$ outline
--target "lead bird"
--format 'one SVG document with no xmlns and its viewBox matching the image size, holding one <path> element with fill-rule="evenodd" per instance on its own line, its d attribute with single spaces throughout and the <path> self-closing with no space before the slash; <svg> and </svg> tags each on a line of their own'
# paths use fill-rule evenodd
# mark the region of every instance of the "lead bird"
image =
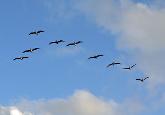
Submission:
<svg viewBox="0 0 165 115">
<path fill-rule="evenodd" d="M 37 31 L 34 31 L 28 34 L 31 35 L 38 35 L 38 34 L 46 31 L 41 30 Z"/>
<path fill-rule="evenodd" d="M 57 41 L 53 41 L 48 44 L 50 45 L 55 43 L 56 44 L 58 44 L 66 41 L 63 40 L 55 40 Z"/>
<path fill-rule="evenodd" d="M 122 68 L 125 69 L 130 70 L 135 66 L 137 65 L 135 64 L 126 68 Z"/>
<path fill-rule="evenodd" d="M 19 57 L 12 59 L 15 60 L 22 60 L 28 58 L 30 57 L 28 57 L 22 56 L 24 57 Z"/>
<path fill-rule="evenodd" d="M 138 80 L 142 82 L 145 82 L 143 81 L 149 78 L 150 77 L 144 77 L 146 78 L 136 79 L 137 80 Z"/>
<path fill-rule="evenodd" d="M 31 52 L 31 53 L 36 50 L 41 49 L 39 48 L 32 48 L 34 49 L 31 48 L 29 49 L 24 51 L 21 53 Z"/>
<path fill-rule="evenodd" d="M 107 65 L 107 68 L 111 66 L 118 65 L 122 64 L 121 63 L 113 61 L 112 63 Z"/>
<path fill-rule="evenodd" d="M 97 59 L 99 57 L 105 56 L 103 55 L 95 55 L 97 56 L 92 56 L 87 59 Z"/>
</svg>

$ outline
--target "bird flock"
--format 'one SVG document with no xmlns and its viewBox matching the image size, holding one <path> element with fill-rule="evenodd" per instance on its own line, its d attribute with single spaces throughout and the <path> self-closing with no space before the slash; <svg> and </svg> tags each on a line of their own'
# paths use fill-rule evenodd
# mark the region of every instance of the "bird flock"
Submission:
<svg viewBox="0 0 165 115">
<path fill-rule="evenodd" d="M 83 43 L 83 41 L 75 41 L 70 43 L 69 42 L 66 46 L 68 47 L 71 46 L 77 46 L 79 44 Z M 31 48 L 26 50 L 25 50 L 21 53 L 25 54 L 23 53 L 29 53 L 29 52 L 31 53 L 36 51 L 40 49 L 41 48 Z M 37 31 L 34 31 L 29 33 L 29 36 L 33 35 L 37 35 L 37 36 L 42 33 L 46 31 L 40 30 Z M 48 44 L 50 45 L 54 44 L 58 44 L 66 42 L 67 41 L 61 40 L 54 40 L 56 41 L 52 41 Z M 99 54 L 97 55 L 91 56 L 88 58 L 89 60 L 94 59 L 99 59 L 99 58 L 104 56 L 103 54 Z M 107 65 L 106 67 L 109 68 L 112 66 L 114 67 L 116 65 L 122 65 L 120 64 L 122 63 L 118 62 L 113 61 L 113 62 Z M 23 60 L 29 58 L 28 56 L 20 56 L 22 57 L 17 57 L 13 59 L 14 61 L 17 60 Z M 135 64 L 132 65 L 127 67 L 122 68 L 122 69 L 127 70 L 131 70 L 137 65 Z M 144 77 L 142 78 L 138 78 L 135 80 L 142 82 L 143 82 L 150 77 Z"/>
</svg>

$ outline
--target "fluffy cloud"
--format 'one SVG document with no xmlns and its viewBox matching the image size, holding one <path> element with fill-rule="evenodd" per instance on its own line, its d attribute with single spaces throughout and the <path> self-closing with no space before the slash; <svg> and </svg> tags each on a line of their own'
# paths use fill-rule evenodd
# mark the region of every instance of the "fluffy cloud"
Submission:
<svg viewBox="0 0 165 115">
<path fill-rule="evenodd" d="M 131 0 L 118 0 L 120 1 L 112 0 L 80 0 L 75 2 L 75 6 L 77 10 L 78 10 L 90 19 L 94 20 L 96 24 L 100 27 L 101 27 L 110 32 L 119 36 L 117 44 L 119 50 L 123 50 L 129 54 L 130 54 L 138 64 L 139 69 L 150 76 L 151 78 L 149 81 L 149 88 L 153 89 L 151 88 L 158 86 L 165 83 L 164 74 L 165 74 L 164 69 L 165 61 L 164 63 L 165 55 L 163 52 L 165 52 L 165 37 L 164 39 L 165 34 L 164 29 L 165 31 L 165 9 L 163 6 L 163 2 L 165 1 L 159 0 L 156 2 L 150 3 L 148 2 L 147 4 L 136 2 L 136 3 Z"/>
<path fill-rule="evenodd" d="M 143 110 L 143 106 L 137 101 L 136 103 L 135 99 L 133 102 L 131 101 L 130 100 L 123 103 L 118 103 L 112 100 L 111 101 L 107 101 L 99 97 L 94 96 L 94 95 L 87 91 L 82 90 L 80 91 L 81 90 L 77 91 L 71 96 L 66 99 L 43 100 L 33 101 L 24 100 L 18 103 L 11 107 L 0 107 L 0 114 L 3 115 L 133 115 L 131 114 L 137 115 L 135 114 Z M 130 110 L 128 110 L 128 108 L 133 108 Z"/>
</svg>

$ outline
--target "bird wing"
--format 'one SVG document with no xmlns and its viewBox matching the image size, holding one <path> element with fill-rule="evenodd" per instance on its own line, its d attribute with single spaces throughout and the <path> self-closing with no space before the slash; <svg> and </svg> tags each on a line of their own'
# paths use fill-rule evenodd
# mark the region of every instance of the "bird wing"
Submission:
<svg viewBox="0 0 165 115">
<path fill-rule="evenodd" d="M 129 68 L 122 68 L 125 69 L 131 69 Z"/>
<path fill-rule="evenodd" d="M 138 80 L 142 81 L 142 79 L 135 79 Z"/>
<path fill-rule="evenodd" d="M 22 57 L 23 59 L 26 58 L 30 58 L 28 57 Z"/>
<path fill-rule="evenodd" d="M 130 67 L 132 68 L 137 65 L 135 64 Z"/>
<path fill-rule="evenodd" d="M 122 64 L 120 63 L 113 63 L 116 64 Z"/>
<path fill-rule="evenodd" d="M 143 79 L 145 80 L 149 78 L 150 77 L 146 77 L 146 78 Z"/>
<path fill-rule="evenodd" d="M 115 64 L 112 63 L 106 66 L 109 67 Z"/>
<path fill-rule="evenodd" d="M 32 51 L 34 51 L 39 49 L 41 48 L 36 48 L 32 49 Z"/>
<path fill-rule="evenodd" d="M 29 33 L 29 35 L 34 34 L 36 34 L 36 32 L 33 32 Z"/>
<path fill-rule="evenodd" d="M 37 33 L 46 32 L 42 30 L 38 31 L 37 32 Z"/>
<path fill-rule="evenodd" d="M 21 53 L 30 52 L 30 50 L 26 50 Z"/>
<path fill-rule="evenodd" d="M 22 58 L 15 58 L 12 60 L 17 60 Z"/>
</svg>

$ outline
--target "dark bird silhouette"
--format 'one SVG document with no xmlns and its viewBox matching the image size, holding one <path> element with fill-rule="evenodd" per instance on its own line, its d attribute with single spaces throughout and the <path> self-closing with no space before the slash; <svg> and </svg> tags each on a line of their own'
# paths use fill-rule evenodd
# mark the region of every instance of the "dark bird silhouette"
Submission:
<svg viewBox="0 0 165 115">
<path fill-rule="evenodd" d="M 28 34 L 31 35 L 38 35 L 38 34 L 46 31 L 41 30 L 37 31 L 34 31 Z"/>
<path fill-rule="evenodd" d="M 39 48 L 35 48 L 31 49 L 32 48 L 29 49 L 24 51 L 21 53 L 31 52 L 31 53 L 36 50 L 41 49 Z"/>
<path fill-rule="evenodd" d="M 66 41 L 62 40 L 55 40 L 57 41 L 50 42 L 49 45 L 53 44 L 55 44 L 53 43 L 58 44 Z"/>
<path fill-rule="evenodd" d="M 72 46 L 72 45 L 76 46 L 78 44 L 82 43 L 82 41 L 76 41 L 78 42 L 73 42 L 66 45 L 67 46 Z"/>
<path fill-rule="evenodd" d="M 122 68 L 125 69 L 130 70 L 135 66 L 137 65 L 135 64 L 126 68 Z"/>
<path fill-rule="evenodd" d="M 143 81 L 149 78 L 150 77 L 144 77 L 146 78 L 136 79 L 137 80 L 138 80 L 142 82 L 145 82 Z"/>
<path fill-rule="evenodd" d="M 121 63 L 116 62 L 112 62 L 112 63 L 107 65 L 107 67 L 108 67 L 116 65 L 120 65 Z"/>
<path fill-rule="evenodd" d="M 18 57 L 13 59 L 14 60 L 22 60 L 26 58 L 30 58 L 28 57 Z"/>
<path fill-rule="evenodd" d="M 103 55 L 95 55 L 97 56 L 92 56 L 87 59 L 97 59 L 99 57 L 105 56 Z"/>
</svg>

